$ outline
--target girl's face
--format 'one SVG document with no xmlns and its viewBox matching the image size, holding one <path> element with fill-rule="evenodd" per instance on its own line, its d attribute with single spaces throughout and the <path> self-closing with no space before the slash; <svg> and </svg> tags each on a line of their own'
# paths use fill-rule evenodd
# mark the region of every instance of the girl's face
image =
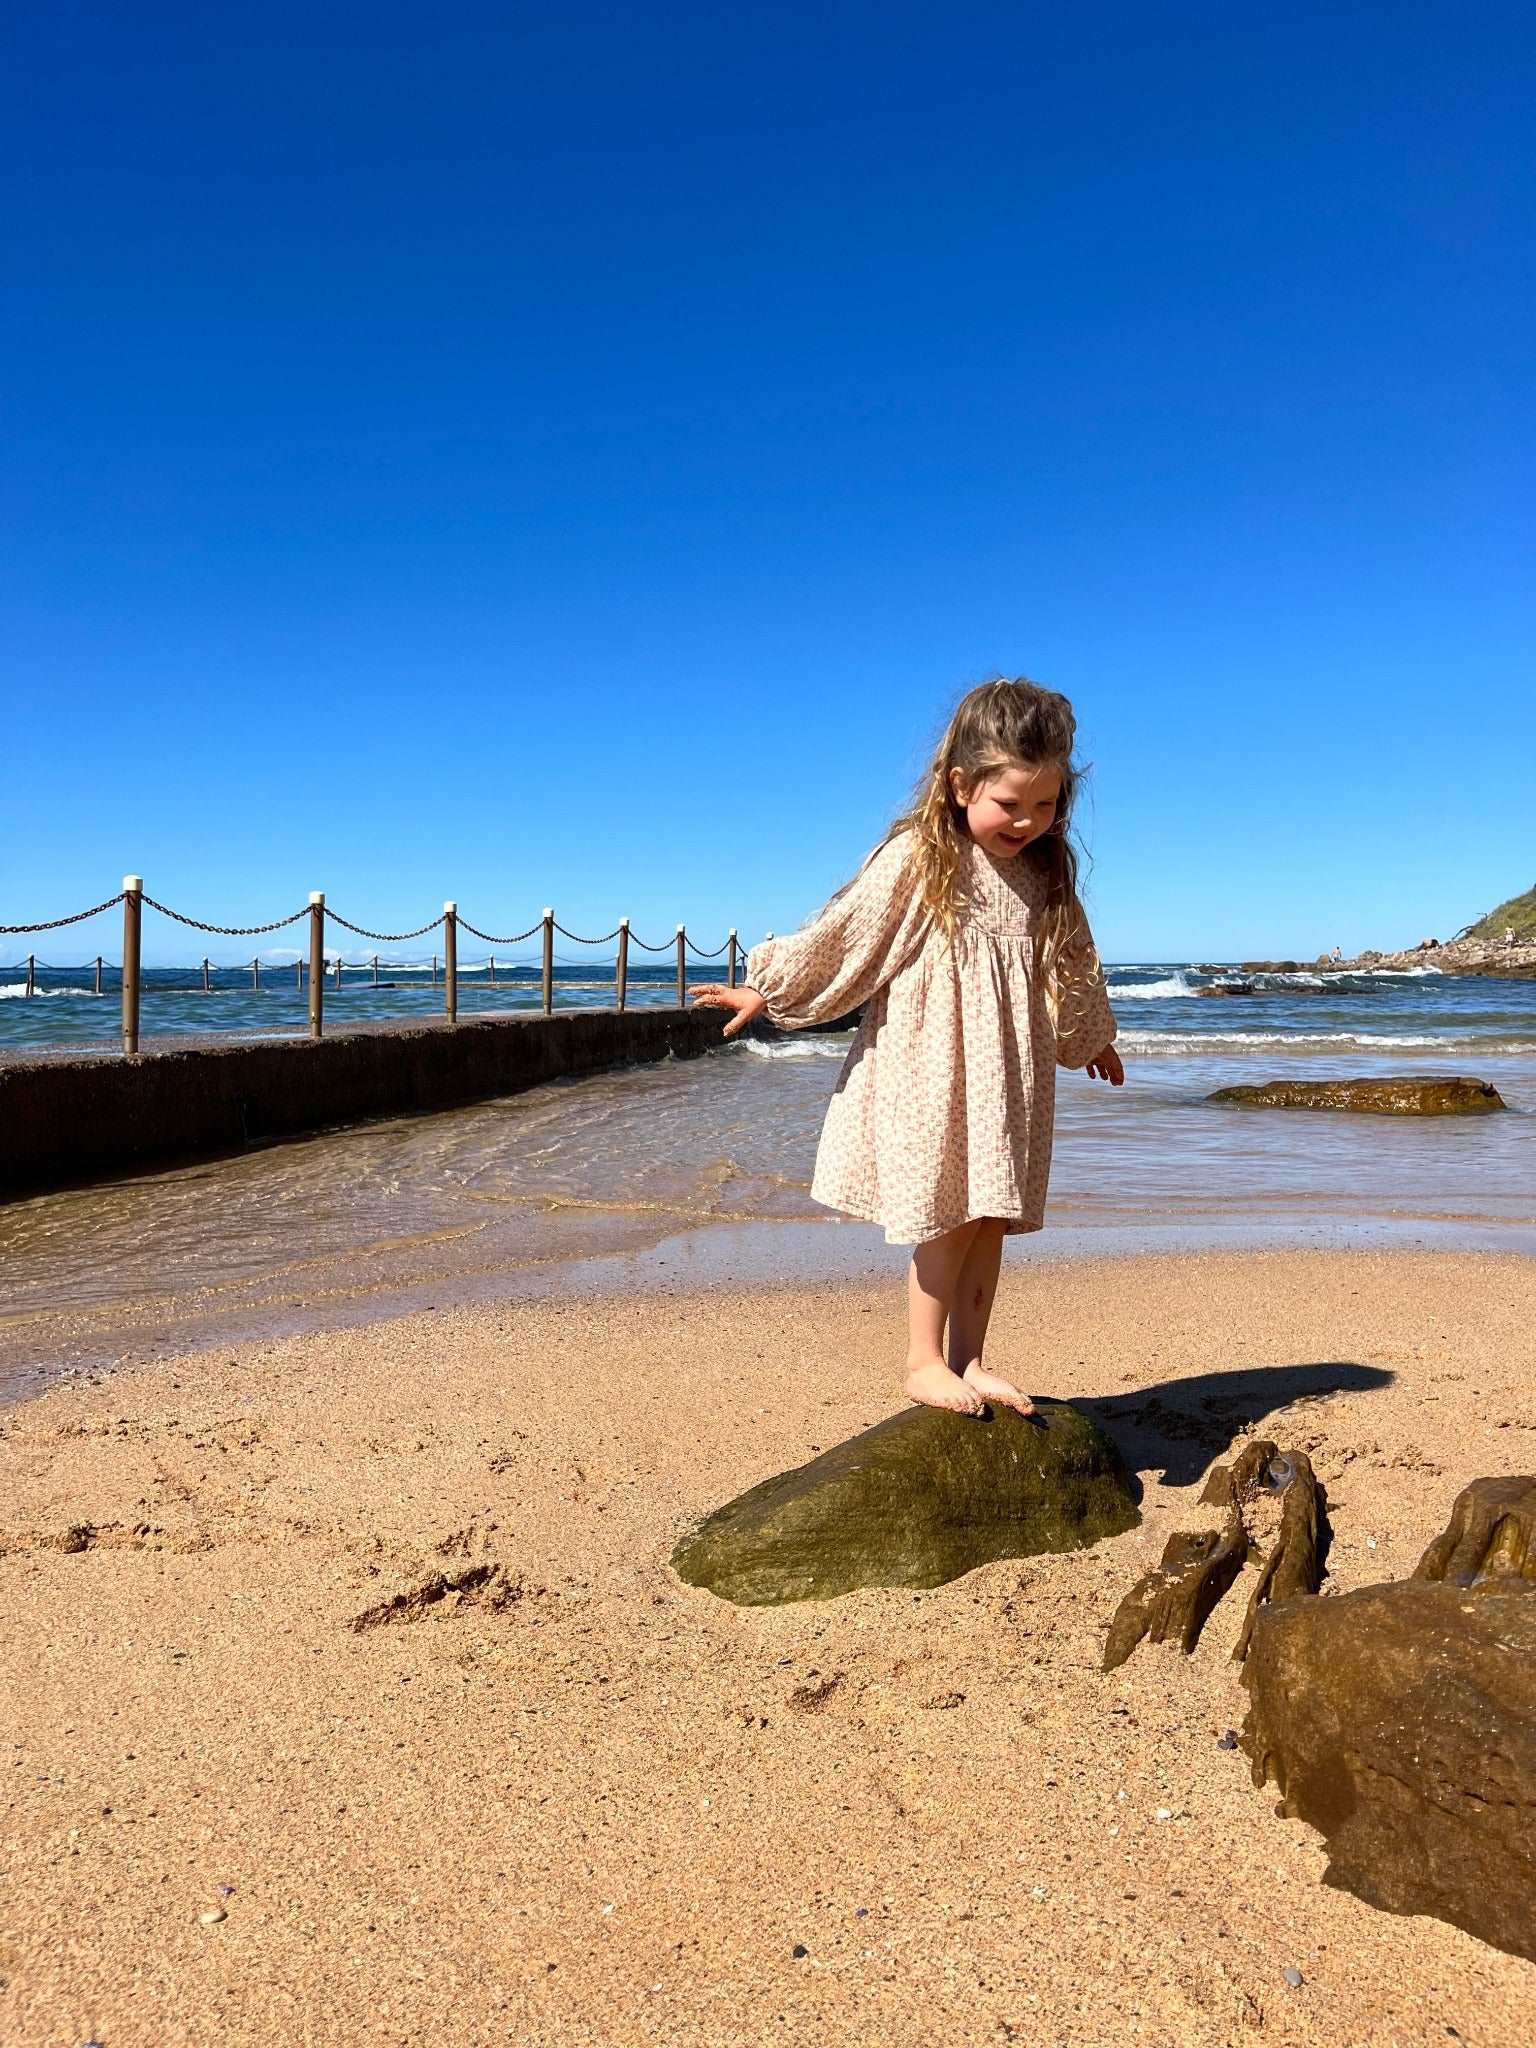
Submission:
<svg viewBox="0 0 1536 2048">
<path fill-rule="evenodd" d="M 995 858 L 1007 860 L 1050 829 L 1055 819 L 1064 784 L 1060 767 L 1052 763 L 1015 763 L 989 771 L 973 786 L 967 786 L 957 769 L 950 772 L 951 788 L 957 802 L 963 806 L 970 836 Z"/>
</svg>

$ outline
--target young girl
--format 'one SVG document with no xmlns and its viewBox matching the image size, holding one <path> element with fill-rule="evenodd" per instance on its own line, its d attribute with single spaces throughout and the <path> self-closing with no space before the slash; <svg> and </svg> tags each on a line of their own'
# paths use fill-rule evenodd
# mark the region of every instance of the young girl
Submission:
<svg viewBox="0 0 1536 2048">
<path fill-rule="evenodd" d="M 962 699 L 912 805 L 854 877 L 805 928 L 752 949 L 744 987 L 700 986 L 693 1002 L 733 1009 L 728 1038 L 761 1013 L 785 1030 L 829 1023 L 863 1003 L 863 1015 L 826 1116 L 811 1191 L 818 1202 L 884 1226 L 887 1242 L 915 1245 L 908 1281 L 909 1331 L 906 1390 L 914 1400 L 975 1415 L 991 1400 L 1030 1413 L 1034 1403 L 1011 1380 L 982 1369 L 982 1355 L 1006 1236 L 1042 1228 L 1052 1140 L 1055 1065 L 1078 1067 L 1118 1087 L 1125 1080 L 1103 977 L 1076 891 L 1077 860 L 1067 833 L 1076 785 L 1074 716 L 1067 699 L 1025 680 L 995 679 Z"/>
</svg>

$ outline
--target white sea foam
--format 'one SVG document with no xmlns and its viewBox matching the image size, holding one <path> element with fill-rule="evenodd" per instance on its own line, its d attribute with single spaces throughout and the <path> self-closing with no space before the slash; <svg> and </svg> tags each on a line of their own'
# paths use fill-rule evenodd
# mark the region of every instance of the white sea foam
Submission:
<svg viewBox="0 0 1536 2048">
<path fill-rule="evenodd" d="M 1108 989 L 1112 1000 L 1131 999 L 1173 999 L 1191 996 L 1195 993 L 1182 972 L 1150 983 L 1132 984 L 1118 982 L 1113 978 L 1115 970 L 1110 970 Z"/>
<path fill-rule="evenodd" d="M 760 1058 L 775 1059 L 810 1058 L 845 1058 L 851 1041 L 847 1038 L 796 1037 L 775 1041 L 748 1038 L 740 1041 L 740 1048 Z"/>
<path fill-rule="evenodd" d="M 1125 1051 L 1146 1056 L 1173 1056 L 1276 1047 L 1297 1053 L 1330 1052 L 1342 1047 L 1364 1051 L 1415 1050 L 1473 1052 L 1489 1056 L 1528 1056 L 1536 1053 L 1536 1038 L 1488 1038 L 1459 1034 L 1399 1034 L 1356 1032 L 1312 1033 L 1271 1030 L 1200 1033 L 1123 1032 L 1117 1041 Z"/>
<path fill-rule="evenodd" d="M 33 999 L 60 996 L 93 996 L 92 989 L 71 987 L 59 988 L 39 988 L 33 990 Z M 0 999 L 27 998 L 28 990 L 25 982 L 0 985 Z"/>
</svg>

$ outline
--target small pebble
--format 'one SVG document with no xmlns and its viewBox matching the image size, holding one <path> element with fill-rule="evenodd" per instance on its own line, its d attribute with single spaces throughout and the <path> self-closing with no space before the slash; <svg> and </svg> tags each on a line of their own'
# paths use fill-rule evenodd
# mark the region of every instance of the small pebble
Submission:
<svg viewBox="0 0 1536 2048">
<path fill-rule="evenodd" d="M 1238 1746 L 1238 1737 L 1235 1731 L 1228 1727 L 1217 1739 L 1217 1746 L 1225 1750 L 1235 1750 Z"/>
<path fill-rule="evenodd" d="M 216 1888 L 220 1895 L 227 1897 L 233 1895 L 236 1889 L 233 1885 L 227 1884 L 220 1884 Z"/>
<path fill-rule="evenodd" d="M 868 1916 L 869 1909 L 865 1908 L 858 1908 L 856 1911 L 856 1917 L 864 1918 Z"/>
<path fill-rule="evenodd" d="M 1301 1971 L 1293 1966 L 1287 1966 L 1282 1969 L 1281 1974 L 1283 1980 L 1290 1988 L 1297 1989 L 1303 1986 L 1305 1980 Z"/>
<path fill-rule="evenodd" d="M 798 1943 L 793 1946 L 792 1952 L 792 1956 L 797 1959 L 802 1959 L 809 1955 L 808 1946 Z"/>
<path fill-rule="evenodd" d="M 1174 1816 L 1173 1810 L 1160 1806 L 1155 1813 L 1155 1819 L 1160 1822 L 1170 1821 Z"/>
<path fill-rule="evenodd" d="M 199 1924 L 205 1926 L 212 1926 L 224 1921 L 228 1917 L 225 1909 L 221 1907 L 215 1907 L 202 1912 L 199 1916 Z"/>
</svg>

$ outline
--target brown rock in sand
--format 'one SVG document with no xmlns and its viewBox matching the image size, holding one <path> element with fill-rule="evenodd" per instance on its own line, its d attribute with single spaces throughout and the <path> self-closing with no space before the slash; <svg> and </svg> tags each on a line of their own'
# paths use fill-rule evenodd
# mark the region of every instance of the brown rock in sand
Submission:
<svg viewBox="0 0 1536 2048">
<path fill-rule="evenodd" d="M 1259 1784 L 1272 1776 L 1283 1792 L 1283 1809 L 1324 1833 L 1330 1857 L 1327 1880 L 1390 1912 L 1434 1914 L 1503 1949 L 1536 1962 L 1536 1477 L 1476 1481 L 1459 1496 L 1448 1530 L 1429 1547 L 1412 1580 L 1362 1589 L 1338 1600 L 1296 1599 L 1259 1614 L 1244 1678 L 1253 1699 L 1243 1736 Z"/>
<path fill-rule="evenodd" d="M 1240 1662 L 1246 1655 L 1260 1604 L 1316 1591 L 1320 1577 L 1319 1540 L 1321 1493 L 1308 1456 L 1300 1451 L 1281 1452 L 1275 1443 L 1263 1438 L 1249 1444 L 1231 1467 L 1217 1466 L 1210 1475 L 1199 1502 L 1220 1514 L 1220 1526 L 1197 1531 L 1178 1531 L 1169 1537 L 1159 1566 L 1142 1577 L 1123 1598 L 1111 1622 L 1101 1664 L 1106 1672 L 1120 1667 L 1144 1639 L 1156 1644 L 1175 1637 L 1187 1656 L 1195 1649 L 1206 1621 L 1250 1558 L 1261 1565 L 1233 1657 Z"/>
<path fill-rule="evenodd" d="M 1216 1091 L 1206 1098 L 1209 1102 L 1242 1106 L 1336 1110 L 1395 1115 L 1477 1115 L 1503 1110 L 1506 1106 L 1492 1084 L 1465 1076 L 1397 1076 L 1372 1079 L 1348 1079 L 1317 1081 L 1282 1080 L 1230 1086 Z"/>
</svg>

